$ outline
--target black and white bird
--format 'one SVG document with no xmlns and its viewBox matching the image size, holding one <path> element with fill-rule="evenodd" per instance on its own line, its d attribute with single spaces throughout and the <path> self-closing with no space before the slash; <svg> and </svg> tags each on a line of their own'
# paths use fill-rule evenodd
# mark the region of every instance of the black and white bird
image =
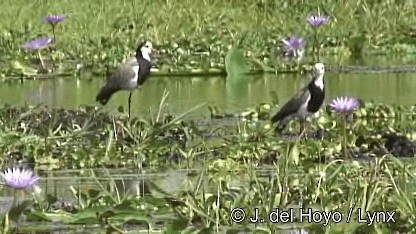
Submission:
<svg viewBox="0 0 416 234">
<path fill-rule="evenodd" d="M 325 95 L 324 81 L 324 77 L 325 69 L 324 64 L 320 63 L 316 63 L 313 68 L 313 77 L 309 84 L 303 88 L 285 104 L 281 108 L 271 119 L 271 123 L 279 123 L 276 127 L 276 132 L 281 133 L 287 125 L 291 119 L 298 118 L 302 121 L 302 129 L 305 120 L 310 116 L 317 112 L 318 112 L 324 101 Z"/>
<path fill-rule="evenodd" d="M 142 86 L 143 84 L 148 78 L 150 74 L 151 66 L 151 62 L 150 55 L 153 49 L 151 41 L 146 41 L 137 47 L 135 57 L 128 58 L 126 62 L 119 65 L 113 73 L 107 77 L 107 82 L 101 89 L 96 97 L 96 101 L 100 102 L 102 105 L 106 105 L 109 100 L 113 94 L 119 91 L 124 90 L 130 91 L 128 102 L 128 115 L 130 119 L 130 108 L 132 92 L 137 88 Z"/>
</svg>

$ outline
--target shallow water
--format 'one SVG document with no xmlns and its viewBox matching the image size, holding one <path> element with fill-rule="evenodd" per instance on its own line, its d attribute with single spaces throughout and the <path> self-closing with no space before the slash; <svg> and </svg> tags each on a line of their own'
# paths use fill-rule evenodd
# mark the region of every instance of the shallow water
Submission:
<svg viewBox="0 0 416 234">
<path fill-rule="evenodd" d="M 272 101 L 271 91 L 275 91 L 281 102 L 285 101 L 309 81 L 305 76 L 290 74 L 267 74 L 247 77 L 237 84 L 226 83 L 226 77 L 152 77 L 141 90 L 134 92 L 132 100 L 133 114 L 147 117 L 150 113 L 155 114 L 164 90 L 169 90 L 168 105 L 165 110 L 173 114 L 181 113 L 203 102 L 209 105 L 217 106 L 220 110 L 228 112 L 236 112 L 243 111 L 260 103 Z M 110 184 L 113 179 L 122 194 L 127 191 L 139 193 L 143 181 L 150 180 L 167 192 L 174 194 L 178 191 L 191 188 L 195 184 L 196 176 L 188 176 L 189 170 L 171 170 L 154 173 L 149 172 L 143 173 L 136 171 L 118 169 L 110 172 L 94 171 L 100 180 L 93 179 L 90 170 L 78 171 L 54 171 L 41 175 L 40 186 L 45 193 L 52 194 L 65 200 L 73 201 L 74 197 L 69 186 L 85 191 L 91 188 L 99 189 L 99 183 Z M 79 79 L 71 78 L 58 78 L 42 80 L 27 80 L 22 85 L 18 82 L 0 85 L 0 104 L 37 104 L 41 103 L 54 107 L 60 107 L 75 108 L 80 105 L 100 105 L 95 102 L 95 96 L 105 80 L 101 77 L 88 77 L 84 76 Z M 340 74 L 328 72 L 326 76 L 327 103 L 331 98 L 341 95 L 350 95 L 358 97 L 364 100 L 372 100 L 385 103 L 409 105 L 415 103 L 416 97 L 416 73 L 375 73 L 371 74 L 345 73 Z M 115 112 L 120 105 L 127 106 L 128 91 L 115 94 L 104 109 Z M 348 64 L 385 65 L 391 65 L 389 59 L 382 58 L 363 62 L 351 62 Z M 194 117 L 209 116 L 208 108 L 204 107 L 193 113 Z M 6 197 L 12 195 L 3 190 L 0 194 Z M 245 178 L 240 177 L 233 182 L 237 184 Z M 407 64 L 411 62 L 407 61 L 393 64 Z M 198 170 L 193 173 L 198 175 Z"/>
<path fill-rule="evenodd" d="M 181 191 L 192 189 L 199 183 L 200 169 L 175 169 L 159 170 L 155 173 L 150 171 L 142 172 L 132 169 L 88 169 L 84 170 L 66 170 L 43 172 L 38 172 L 41 178 L 38 185 L 44 195 L 48 194 L 58 198 L 57 205 L 52 205 L 52 207 L 59 207 L 62 203 L 69 204 L 76 206 L 77 202 L 77 197 L 72 192 L 72 188 L 84 193 L 91 189 L 103 191 L 107 189 L 112 194 L 117 194 L 121 197 L 132 195 L 139 195 L 145 197 L 163 197 L 163 194 L 156 193 L 148 194 L 147 192 L 154 191 L 151 187 L 155 185 L 168 194 L 174 195 Z M 26 222 L 22 220 L 19 224 L 25 231 L 21 232 L 22 233 L 78 233 L 105 233 L 103 228 L 98 225 L 66 225 L 62 223 L 50 223 L 44 226 L 38 222 Z M 0 216 L 10 209 L 13 202 L 13 192 L 9 190 L 0 190 Z M 233 177 L 230 172 L 228 186 L 239 186 L 250 180 L 249 176 L 244 172 L 235 172 Z M 273 173 L 273 169 L 264 167 L 256 170 L 257 174 L 261 177 Z M 146 230 L 141 226 L 134 225 L 123 227 L 128 230 L 126 233 L 138 233 L 137 230 Z M 215 192 L 217 188 L 215 185 L 208 186 L 206 179 L 202 185 L 206 192 Z M 164 227 L 157 225 L 152 227 L 153 231 L 148 233 L 162 233 L 158 231 Z M 147 191 L 147 187 L 151 189 Z"/>
<path fill-rule="evenodd" d="M 293 94 L 307 83 L 308 78 L 302 75 L 288 74 L 265 74 L 267 75 L 250 76 L 243 79 L 237 84 L 228 84 L 225 77 L 154 77 L 147 82 L 141 90 L 135 91 L 132 100 L 132 114 L 149 117 L 149 110 L 154 114 L 158 107 L 165 88 L 169 93 L 165 111 L 175 114 L 182 113 L 203 102 L 209 105 L 217 106 L 220 111 L 231 112 L 243 111 L 260 103 L 272 101 L 271 91 L 276 92 L 280 101 L 284 102 Z M 43 80 L 28 80 L 23 83 L 4 84 L 0 86 L 0 104 L 36 104 L 43 103 L 53 107 L 60 107 L 75 108 L 80 105 L 100 105 L 94 101 L 97 92 L 104 83 L 104 79 L 97 77 L 88 80 L 83 77 L 79 79 L 71 78 L 58 78 Z M 325 102 L 329 102 L 331 98 L 341 95 L 349 95 L 356 96 L 362 99 L 392 104 L 414 104 L 416 97 L 416 74 L 410 73 L 396 73 L 366 74 L 348 73 L 338 74 L 328 72 L 326 76 L 327 97 Z M 103 110 L 115 112 L 120 105 L 127 107 L 128 92 L 120 92 L 115 94 Z M 209 113 L 207 106 L 197 110 L 193 115 L 206 117 Z"/>
</svg>

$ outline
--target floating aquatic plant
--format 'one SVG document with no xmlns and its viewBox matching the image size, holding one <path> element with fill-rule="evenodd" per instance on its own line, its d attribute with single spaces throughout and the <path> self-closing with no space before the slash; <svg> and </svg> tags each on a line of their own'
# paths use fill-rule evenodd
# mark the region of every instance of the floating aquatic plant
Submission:
<svg viewBox="0 0 416 234">
<path fill-rule="evenodd" d="M 0 175 L 5 185 L 10 188 L 19 190 L 20 189 L 27 189 L 33 186 L 39 179 L 39 177 L 32 172 L 34 171 L 24 169 L 16 168 L 11 168 L 13 169 L 7 168 L 4 172 L 0 173 Z"/>
<path fill-rule="evenodd" d="M 61 15 L 47 15 L 49 16 L 45 16 L 44 19 L 45 22 L 50 24 L 55 25 L 63 21 L 66 17 L 67 16 Z"/>
<path fill-rule="evenodd" d="M 328 23 L 329 19 L 329 17 L 318 14 L 319 15 L 312 15 L 308 17 L 307 16 L 307 21 L 310 26 L 314 29 L 314 39 L 313 50 L 314 58 L 316 54 L 316 57 L 317 61 L 319 61 L 319 50 L 320 44 L 318 38 L 318 28 Z"/>
<path fill-rule="evenodd" d="M 234 95 L 240 92 L 245 86 L 246 88 L 246 83 L 245 74 L 249 71 L 249 67 L 243 51 L 237 47 L 232 47 L 227 53 L 225 57 L 225 68 L 227 73 L 226 82 L 227 90 Z"/>
<path fill-rule="evenodd" d="M 8 231 L 9 229 L 9 220 L 13 221 L 13 222 L 17 223 L 20 217 L 24 210 L 30 206 L 30 201 L 23 202 L 24 194 L 24 190 L 31 188 L 36 184 L 39 178 L 33 171 L 25 169 L 15 168 L 9 168 L 0 173 L 0 176 L 4 185 L 14 190 L 13 203 L 11 206 L 11 208 L 6 215 L 3 220 L 3 232 Z"/>
<path fill-rule="evenodd" d="M 53 41 L 56 42 L 56 39 L 55 28 L 57 24 L 65 20 L 66 16 L 64 15 L 48 15 L 44 17 L 44 22 L 49 23 L 51 25 L 52 29 L 53 37 Z"/>
<path fill-rule="evenodd" d="M 311 27 L 319 27 L 327 23 L 329 19 L 327 16 L 316 15 L 312 15 L 307 18 L 307 21 Z"/>
<path fill-rule="evenodd" d="M 29 50 L 37 50 L 42 49 L 46 47 L 50 44 L 52 43 L 52 38 L 48 37 L 42 37 L 40 38 L 34 39 L 29 41 L 23 45 L 23 47 Z"/>
<path fill-rule="evenodd" d="M 296 59 L 296 61 L 300 61 L 303 57 L 304 51 L 304 47 L 306 43 L 306 42 L 302 37 L 294 36 L 289 37 L 291 38 L 286 39 L 282 39 L 282 41 L 284 45 L 284 56 L 289 59 Z"/>
<path fill-rule="evenodd" d="M 45 69 L 45 66 L 40 51 L 50 45 L 53 41 L 53 39 L 49 37 L 39 37 L 41 38 L 34 39 L 29 41 L 23 45 L 23 48 L 30 50 L 37 50 L 40 62 L 43 69 Z"/>
<path fill-rule="evenodd" d="M 359 106 L 360 105 L 358 99 L 351 97 L 343 96 L 345 97 L 338 97 L 332 100 L 330 104 L 329 105 L 334 112 L 341 113 L 342 115 L 342 123 L 343 147 L 344 157 L 347 158 L 347 136 L 346 132 L 347 124 L 347 115 L 355 111 Z"/>
<path fill-rule="evenodd" d="M 359 103 L 358 99 L 352 97 L 348 97 L 344 96 L 346 97 L 338 97 L 332 100 L 331 104 L 330 102 L 330 107 L 334 110 L 332 111 L 343 113 L 349 113 L 354 111 L 359 107 Z"/>
</svg>

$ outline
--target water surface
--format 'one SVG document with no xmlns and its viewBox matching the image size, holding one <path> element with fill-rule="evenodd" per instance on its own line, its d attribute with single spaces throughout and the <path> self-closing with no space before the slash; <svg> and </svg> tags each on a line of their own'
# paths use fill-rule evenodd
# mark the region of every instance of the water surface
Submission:
<svg viewBox="0 0 416 234">
<path fill-rule="evenodd" d="M 181 113 L 203 102 L 217 107 L 221 110 L 227 112 L 236 112 L 243 111 L 260 103 L 273 101 L 271 92 L 275 92 L 281 102 L 284 102 L 308 82 L 308 78 L 303 75 L 289 74 L 267 74 L 247 77 L 236 83 L 227 82 L 226 77 L 152 77 L 141 90 L 135 91 L 132 100 L 133 114 L 145 117 L 149 116 L 149 109 L 154 115 L 158 107 L 160 100 L 165 89 L 169 92 L 168 105 L 165 110 L 173 114 Z M 194 171 L 190 177 L 190 170 L 170 170 L 154 173 L 118 169 L 114 171 L 95 171 L 96 178 L 91 174 L 91 170 L 77 171 L 58 171 L 44 172 L 39 185 L 45 193 L 52 194 L 62 199 L 71 201 L 75 199 L 70 188 L 71 186 L 84 192 L 91 188 L 100 189 L 99 184 L 106 186 L 114 182 L 121 192 L 140 192 L 144 181 L 151 181 L 167 192 L 174 194 L 181 190 L 186 190 L 195 186 L 199 171 Z M 54 107 L 75 108 L 81 105 L 100 105 L 95 102 L 95 97 L 104 82 L 103 77 L 90 77 L 84 76 L 79 79 L 71 78 L 58 78 L 43 80 L 30 80 L 0 85 L 0 104 L 22 105 L 26 103 L 31 104 L 44 104 Z M 377 73 L 369 74 L 347 73 L 340 74 L 328 72 L 325 77 L 327 95 L 326 102 L 339 95 L 348 95 L 355 96 L 367 101 L 371 100 L 384 103 L 408 105 L 415 104 L 416 96 L 416 74 L 408 73 Z M 120 92 L 114 95 L 104 110 L 115 112 L 120 105 L 126 106 L 129 92 Z M 208 108 L 202 108 L 194 113 L 194 117 L 205 117 L 209 115 Z M 372 62 L 367 65 L 389 64 L 389 60 L 381 60 L 377 62 Z M 233 182 L 238 185 L 245 178 L 239 175 Z M 6 190 L 2 190 L 2 195 L 6 198 L 12 195 Z M 349 64 L 363 64 L 357 61 Z M 405 64 L 415 62 L 408 60 Z"/>
<path fill-rule="evenodd" d="M 142 89 L 134 92 L 132 100 L 132 112 L 136 115 L 147 117 L 150 111 L 155 114 L 165 88 L 169 94 L 165 111 L 176 114 L 186 111 L 195 106 L 204 102 L 208 105 L 217 106 L 221 111 L 232 112 L 243 111 L 260 103 L 272 101 L 271 92 L 275 91 L 280 101 L 284 102 L 307 83 L 308 79 L 305 75 L 287 74 L 267 74 L 247 77 L 235 85 L 227 82 L 225 77 L 153 77 L 146 83 Z M 54 107 L 75 108 L 80 105 L 100 105 L 95 102 L 95 97 L 104 82 L 103 78 L 96 77 L 89 79 L 91 77 L 81 77 L 80 79 L 70 78 L 58 78 L 42 80 L 27 80 L 23 84 L 19 82 L 0 85 L 0 104 L 37 104 L 42 103 Z M 364 100 L 372 100 L 385 103 L 409 105 L 414 103 L 416 99 L 416 74 L 410 73 L 392 73 L 370 74 L 345 73 L 341 74 L 327 72 L 325 79 L 327 92 L 326 103 L 332 98 L 341 95 L 349 95 L 356 96 Z M 103 110 L 115 112 L 120 105 L 127 107 L 128 92 L 123 91 L 115 94 Z M 209 115 L 208 108 L 201 108 L 193 115 L 204 116 Z"/>
</svg>

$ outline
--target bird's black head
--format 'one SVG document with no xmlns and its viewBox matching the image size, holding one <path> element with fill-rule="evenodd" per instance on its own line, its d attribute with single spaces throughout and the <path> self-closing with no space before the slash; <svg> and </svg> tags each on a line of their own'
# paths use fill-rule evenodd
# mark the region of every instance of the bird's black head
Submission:
<svg viewBox="0 0 416 234">
<path fill-rule="evenodd" d="M 153 49 L 153 46 L 151 42 L 150 41 L 146 41 L 142 43 L 141 43 L 136 50 L 136 57 L 137 59 L 142 58 L 146 59 L 150 61 L 150 55 Z"/>
</svg>

